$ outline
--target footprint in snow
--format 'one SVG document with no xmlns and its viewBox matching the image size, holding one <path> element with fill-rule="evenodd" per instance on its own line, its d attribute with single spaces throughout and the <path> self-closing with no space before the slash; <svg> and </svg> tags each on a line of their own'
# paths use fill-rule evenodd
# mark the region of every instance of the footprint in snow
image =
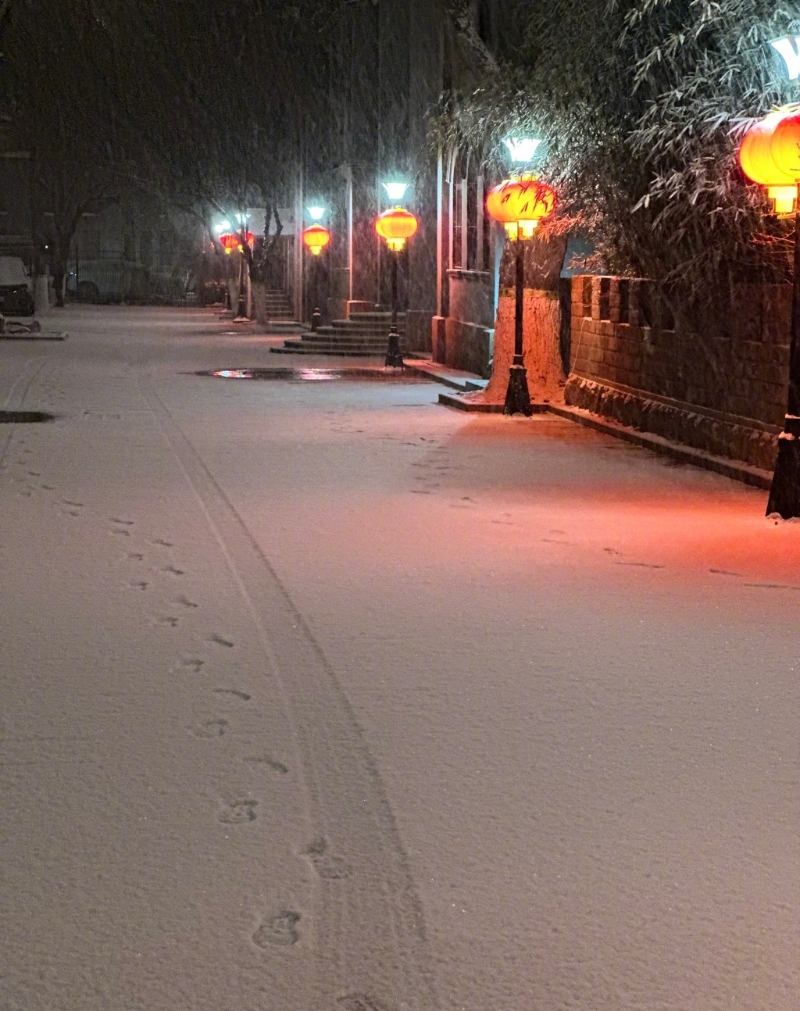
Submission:
<svg viewBox="0 0 800 1011">
<path fill-rule="evenodd" d="M 210 641 L 223 646 L 230 648 L 234 647 L 234 641 L 227 639 L 218 633 L 214 633 L 210 638 Z"/>
<path fill-rule="evenodd" d="M 296 927 L 301 918 L 300 914 L 292 910 L 285 909 L 280 911 L 260 926 L 253 935 L 253 942 L 261 948 L 266 948 L 271 945 L 293 946 L 299 939 L 299 934 Z"/>
<path fill-rule="evenodd" d="M 663 564 L 659 564 L 631 561 L 619 561 L 614 564 L 633 567 L 641 567 L 653 569 L 663 569 L 667 567 Z"/>
<path fill-rule="evenodd" d="M 225 734 L 228 721 L 224 719 L 218 718 L 204 721 L 194 727 L 192 732 L 197 738 L 209 739 L 223 736 Z"/>
<path fill-rule="evenodd" d="M 224 824 L 242 824 L 252 822 L 256 820 L 257 816 L 255 809 L 258 803 L 256 800 L 244 799 L 238 799 L 231 802 L 226 802 L 218 814 L 218 820 Z"/>
<path fill-rule="evenodd" d="M 181 668 L 192 673 L 198 673 L 205 664 L 205 660 L 198 657 L 182 657 L 179 662 Z"/>
<path fill-rule="evenodd" d="M 245 757 L 244 761 L 250 764 L 259 764 L 267 766 L 270 770 L 275 772 L 280 775 L 284 775 L 288 774 L 289 770 L 287 766 L 280 762 L 272 759 L 266 756 Z"/>
<path fill-rule="evenodd" d="M 230 695 L 243 701 L 248 701 L 251 699 L 251 695 L 238 689 L 222 688 L 214 688 L 214 693 L 222 695 Z"/>
<path fill-rule="evenodd" d="M 345 1011 L 389 1011 L 386 1007 L 367 995 L 362 993 L 350 993 L 337 998 L 337 1004 Z"/>
<path fill-rule="evenodd" d="M 324 837 L 319 836 L 307 847 L 303 854 L 308 857 L 320 877 L 329 880 L 340 880 L 349 877 L 353 870 L 343 858 L 327 853 L 327 842 Z"/>
</svg>

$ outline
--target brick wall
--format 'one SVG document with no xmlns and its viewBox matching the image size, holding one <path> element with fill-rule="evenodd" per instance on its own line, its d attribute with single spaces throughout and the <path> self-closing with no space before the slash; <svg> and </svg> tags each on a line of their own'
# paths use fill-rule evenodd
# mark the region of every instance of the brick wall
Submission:
<svg viewBox="0 0 800 1011">
<path fill-rule="evenodd" d="M 786 407 L 791 285 L 741 285 L 729 304 L 719 306 L 713 334 L 678 330 L 655 284 L 645 279 L 579 276 L 572 280 L 570 374 L 565 390 L 566 402 L 613 418 L 625 424 L 723 456 L 739 459 L 768 470 L 773 468 L 779 433 Z"/>
</svg>

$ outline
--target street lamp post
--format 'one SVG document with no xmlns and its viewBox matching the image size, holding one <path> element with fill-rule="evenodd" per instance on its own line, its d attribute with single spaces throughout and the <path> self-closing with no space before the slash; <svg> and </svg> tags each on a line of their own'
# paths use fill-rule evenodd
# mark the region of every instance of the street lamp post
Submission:
<svg viewBox="0 0 800 1011">
<path fill-rule="evenodd" d="M 739 162 L 746 176 L 752 181 L 767 187 L 768 196 L 775 201 L 775 214 L 794 217 L 793 281 L 790 328 L 788 398 L 783 430 L 778 438 L 778 452 L 769 494 L 766 515 L 778 514 L 784 519 L 800 517 L 800 201 L 797 194 L 800 181 L 800 107 L 791 106 L 770 114 L 754 125 L 744 136 L 739 151 Z M 800 48 L 797 36 L 773 40 L 771 44 L 783 59 L 790 79 L 795 80 L 800 72 Z"/>
<path fill-rule="evenodd" d="M 238 267 L 238 297 L 237 312 L 234 322 L 249 322 L 247 301 L 247 285 L 250 270 L 246 270 L 255 240 L 254 234 L 246 229 L 246 216 L 239 215 L 240 227 L 236 230 L 232 230 L 230 223 L 226 221 L 221 222 L 215 229 L 218 235 L 218 240 L 228 256 L 237 250 L 241 255 Z"/>
<path fill-rule="evenodd" d="M 407 239 L 414 235 L 418 227 L 418 222 L 414 215 L 400 206 L 396 206 L 379 215 L 375 222 L 376 232 L 385 240 L 391 256 L 391 321 L 385 361 L 385 367 L 405 367 L 400 347 L 400 339 L 397 320 L 398 286 L 398 259 Z M 389 198 L 398 200 L 402 198 L 407 184 L 399 183 L 384 183 Z"/>
<path fill-rule="evenodd" d="M 312 297 L 313 307 L 311 317 L 311 331 L 316 333 L 321 317 L 318 297 L 319 277 L 319 258 L 322 251 L 331 240 L 331 235 L 328 229 L 318 223 L 322 216 L 323 208 L 307 208 L 316 222 L 303 230 L 302 240 L 314 259 L 312 277 Z M 318 216 L 315 212 L 319 212 Z"/>
<path fill-rule="evenodd" d="M 770 155 L 777 169 L 789 177 L 794 185 L 794 237 L 793 282 L 790 331 L 788 400 L 783 431 L 779 437 L 777 457 L 767 507 L 767 516 L 775 512 L 784 519 L 800 517 L 800 200 L 797 193 L 800 173 L 800 111 L 795 107 L 779 118 L 770 137 Z M 800 36 L 787 36 L 770 42 L 782 59 L 790 80 L 796 80 L 800 74 Z M 776 199 L 776 212 L 780 209 Z"/>
<path fill-rule="evenodd" d="M 509 237 L 514 240 L 515 256 L 515 299 L 514 352 L 504 406 L 504 413 L 511 415 L 517 412 L 530 417 L 532 410 L 524 360 L 523 335 L 524 284 L 524 240 L 531 238 L 539 221 L 553 213 L 556 199 L 554 189 L 531 174 L 512 177 L 493 188 L 487 196 L 486 207 L 491 217 L 502 223 Z"/>
</svg>

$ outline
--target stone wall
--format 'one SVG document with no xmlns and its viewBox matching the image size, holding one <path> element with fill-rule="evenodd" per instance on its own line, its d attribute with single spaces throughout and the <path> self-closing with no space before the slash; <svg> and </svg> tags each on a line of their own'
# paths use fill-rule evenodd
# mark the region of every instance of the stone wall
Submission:
<svg viewBox="0 0 800 1011">
<path fill-rule="evenodd" d="M 493 353 L 494 321 L 491 273 L 461 269 L 447 270 L 449 298 L 449 314 L 445 317 L 434 316 L 431 325 L 433 360 L 447 365 L 488 377 Z"/>
<path fill-rule="evenodd" d="M 623 424 L 719 455 L 737 459 L 772 470 L 786 406 L 791 295 L 791 285 L 741 285 L 728 305 L 719 305 L 713 333 L 677 329 L 667 306 L 654 283 L 645 279 L 579 276 L 572 280 L 570 373 L 565 390 L 565 402 L 617 420 Z"/>
</svg>

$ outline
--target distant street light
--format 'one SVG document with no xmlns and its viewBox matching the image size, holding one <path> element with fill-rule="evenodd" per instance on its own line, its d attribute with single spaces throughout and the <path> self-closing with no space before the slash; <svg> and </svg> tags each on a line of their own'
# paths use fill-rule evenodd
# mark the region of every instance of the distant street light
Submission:
<svg viewBox="0 0 800 1011">
<path fill-rule="evenodd" d="M 316 223 L 305 228 L 302 234 L 302 240 L 314 259 L 314 264 L 312 268 L 312 300 L 314 305 L 311 317 L 311 331 L 316 333 L 321 318 L 321 314 L 318 303 L 319 259 L 321 252 L 329 243 L 331 239 L 331 232 L 326 228 Z M 318 221 L 324 213 L 324 208 L 314 207 L 313 211 L 320 211 Z M 312 207 L 307 209 L 312 215 Z"/>
<path fill-rule="evenodd" d="M 322 218 L 324 216 L 325 210 L 324 206 L 318 205 L 311 205 L 306 208 L 313 222 L 319 222 Z"/>
<path fill-rule="evenodd" d="M 505 400 L 504 414 L 520 413 L 529 417 L 532 413 L 523 353 L 524 246 L 523 240 L 532 237 L 539 221 L 549 216 L 555 208 L 556 194 L 552 188 L 531 174 L 520 176 L 513 176 L 492 189 L 486 199 L 486 209 L 490 216 L 503 224 L 507 234 L 515 243 L 515 308 L 514 353 Z"/>
<path fill-rule="evenodd" d="M 398 256 L 405 246 L 406 240 L 416 233 L 418 226 L 417 218 L 405 208 L 398 206 L 386 211 L 379 215 L 375 222 L 375 230 L 386 242 L 391 258 L 391 323 L 387 347 L 385 367 L 405 367 L 400 348 L 400 341 L 397 322 L 398 280 Z M 384 186 L 391 199 L 401 199 L 407 187 L 404 183 L 385 183 Z"/>
<path fill-rule="evenodd" d="M 243 242 L 252 247 L 256 238 L 252 232 L 246 231 L 244 232 L 226 232 L 219 235 L 219 241 L 225 252 L 229 254 L 235 250 L 243 251 Z"/>
</svg>

